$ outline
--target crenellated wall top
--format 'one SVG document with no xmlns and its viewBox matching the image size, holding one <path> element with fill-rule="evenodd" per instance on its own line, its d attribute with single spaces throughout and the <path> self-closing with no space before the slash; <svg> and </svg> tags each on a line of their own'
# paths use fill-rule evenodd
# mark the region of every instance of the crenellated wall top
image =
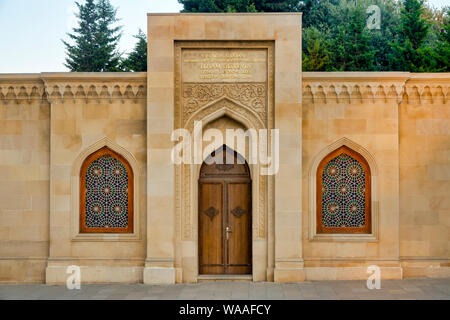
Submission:
<svg viewBox="0 0 450 320">
<path fill-rule="evenodd" d="M 111 101 L 118 100 L 124 102 L 129 99 L 136 100 L 146 98 L 146 73 L 42 73 L 40 74 L 0 74 L 0 102 L 6 103 L 10 102 L 21 103 L 28 103 L 41 100 L 53 103 L 75 102 L 79 100 L 86 102 L 99 102 L 103 100 Z"/>
<path fill-rule="evenodd" d="M 303 103 L 358 103 L 369 102 L 420 103 L 446 103 L 450 96 L 450 73 L 420 73 L 398 72 L 303 72 Z M 146 98 L 146 87 L 147 73 L 52 73 L 30 74 L 0 74 L 0 102 L 30 103 L 33 101 L 42 100 L 54 103 L 75 102 L 79 100 L 86 102 L 114 101 L 137 100 Z"/>
<path fill-rule="evenodd" d="M 389 102 L 400 103 L 399 102 L 420 104 L 421 103 L 446 103 L 450 95 L 450 73 L 424 73 L 394 72 L 303 72 L 303 103 L 360 103 L 367 102 L 371 103 L 380 102 L 385 103 Z"/>
</svg>

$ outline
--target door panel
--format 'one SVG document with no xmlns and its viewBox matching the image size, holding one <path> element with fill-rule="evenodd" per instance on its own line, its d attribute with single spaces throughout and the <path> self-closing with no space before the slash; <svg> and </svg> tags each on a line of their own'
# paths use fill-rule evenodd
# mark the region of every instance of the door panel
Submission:
<svg viewBox="0 0 450 320">
<path fill-rule="evenodd" d="M 201 274 L 222 274 L 225 272 L 224 265 L 224 255 L 223 222 L 224 218 L 223 213 L 223 183 L 200 183 L 199 186 L 200 201 L 199 206 L 199 245 L 200 253 L 199 266 Z"/>
<path fill-rule="evenodd" d="M 198 214 L 199 250 L 199 274 L 252 274 L 252 236 L 251 179 L 248 165 L 238 161 L 240 155 L 223 145 L 223 148 L 216 150 L 212 155 L 226 159 L 226 155 L 234 157 L 234 163 L 214 164 L 209 165 L 205 162 L 200 169 Z"/>
<path fill-rule="evenodd" d="M 228 204 L 227 209 L 228 226 L 231 232 L 228 232 L 227 251 L 227 265 L 228 263 L 227 273 L 232 274 L 247 274 L 251 273 L 251 209 L 250 205 L 251 197 L 250 183 L 227 183 L 227 202 Z"/>
</svg>

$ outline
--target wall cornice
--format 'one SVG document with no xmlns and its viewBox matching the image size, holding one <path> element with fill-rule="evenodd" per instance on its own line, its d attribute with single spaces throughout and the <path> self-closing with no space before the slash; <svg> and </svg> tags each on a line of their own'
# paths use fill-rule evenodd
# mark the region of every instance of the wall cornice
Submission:
<svg viewBox="0 0 450 320">
<path fill-rule="evenodd" d="M 20 103 L 30 103 L 34 101 L 46 101 L 53 103 L 75 102 L 79 100 L 87 103 L 94 102 L 99 103 L 104 100 L 111 102 L 114 100 L 123 102 L 130 99 L 135 101 L 143 99 L 146 99 L 146 73 L 43 73 L 39 74 L 0 74 L 0 102 L 7 103 L 11 102 Z"/>
<path fill-rule="evenodd" d="M 378 101 L 385 103 L 390 102 L 398 103 L 402 102 L 414 104 L 429 103 L 446 103 L 450 95 L 450 73 L 425 73 L 417 74 L 406 72 L 303 72 L 303 103 L 358 103 L 369 102 L 374 103 Z"/>
<path fill-rule="evenodd" d="M 397 72 L 303 72 L 303 103 L 356 103 L 381 101 L 385 103 L 389 102 L 414 104 L 427 103 L 446 103 L 450 96 L 450 73 L 419 73 Z M 0 74 L 0 102 L 30 103 L 41 100 L 56 103 L 83 101 L 87 103 L 105 100 L 110 102 L 118 100 L 122 102 L 130 99 L 135 101 L 146 98 L 146 83 L 147 73 L 52 73 L 30 74 Z"/>
</svg>

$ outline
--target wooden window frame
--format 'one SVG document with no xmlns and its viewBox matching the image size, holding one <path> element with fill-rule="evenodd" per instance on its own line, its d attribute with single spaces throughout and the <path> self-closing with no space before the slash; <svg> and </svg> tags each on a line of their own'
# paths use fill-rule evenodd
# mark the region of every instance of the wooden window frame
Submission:
<svg viewBox="0 0 450 320">
<path fill-rule="evenodd" d="M 104 233 L 108 234 L 113 233 L 133 233 L 134 229 L 134 176 L 132 168 L 126 159 L 121 155 L 105 146 L 88 156 L 83 163 L 80 172 L 80 221 L 79 230 L 80 234 Z M 128 178 L 128 224 L 127 228 L 90 228 L 86 227 L 86 199 L 85 195 L 86 181 L 86 174 L 90 164 L 105 155 L 109 155 L 118 160 L 124 165 L 127 170 Z"/>
<path fill-rule="evenodd" d="M 325 156 L 319 164 L 316 174 L 316 230 L 317 234 L 371 234 L 372 230 L 371 193 L 371 172 L 369 164 L 362 155 L 348 147 L 344 145 Z M 343 153 L 347 154 L 360 163 L 364 170 L 365 176 L 365 227 L 322 227 L 322 191 L 323 182 L 322 177 L 325 166 L 333 159 Z"/>
</svg>

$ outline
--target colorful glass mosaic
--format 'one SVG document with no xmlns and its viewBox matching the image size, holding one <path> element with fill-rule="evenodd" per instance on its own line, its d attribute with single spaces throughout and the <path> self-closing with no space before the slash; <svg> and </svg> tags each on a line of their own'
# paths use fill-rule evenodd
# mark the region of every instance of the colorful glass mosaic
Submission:
<svg viewBox="0 0 450 320">
<path fill-rule="evenodd" d="M 355 159 L 346 153 L 342 153 L 328 162 L 325 166 L 322 173 L 322 210 L 321 214 L 323 227 L 332 228 L 360 228 L 365 226 L 365 172 L 363 166 Z"/>
<path fill-rule="evenodd" d="M 85 195 L 85 224 L 87 228 L 128 228 L 128 173 L 126 167 L 117 159 L 107 154 L 93 161 L 88 167 L 86 172 Z"/>
</svg>

